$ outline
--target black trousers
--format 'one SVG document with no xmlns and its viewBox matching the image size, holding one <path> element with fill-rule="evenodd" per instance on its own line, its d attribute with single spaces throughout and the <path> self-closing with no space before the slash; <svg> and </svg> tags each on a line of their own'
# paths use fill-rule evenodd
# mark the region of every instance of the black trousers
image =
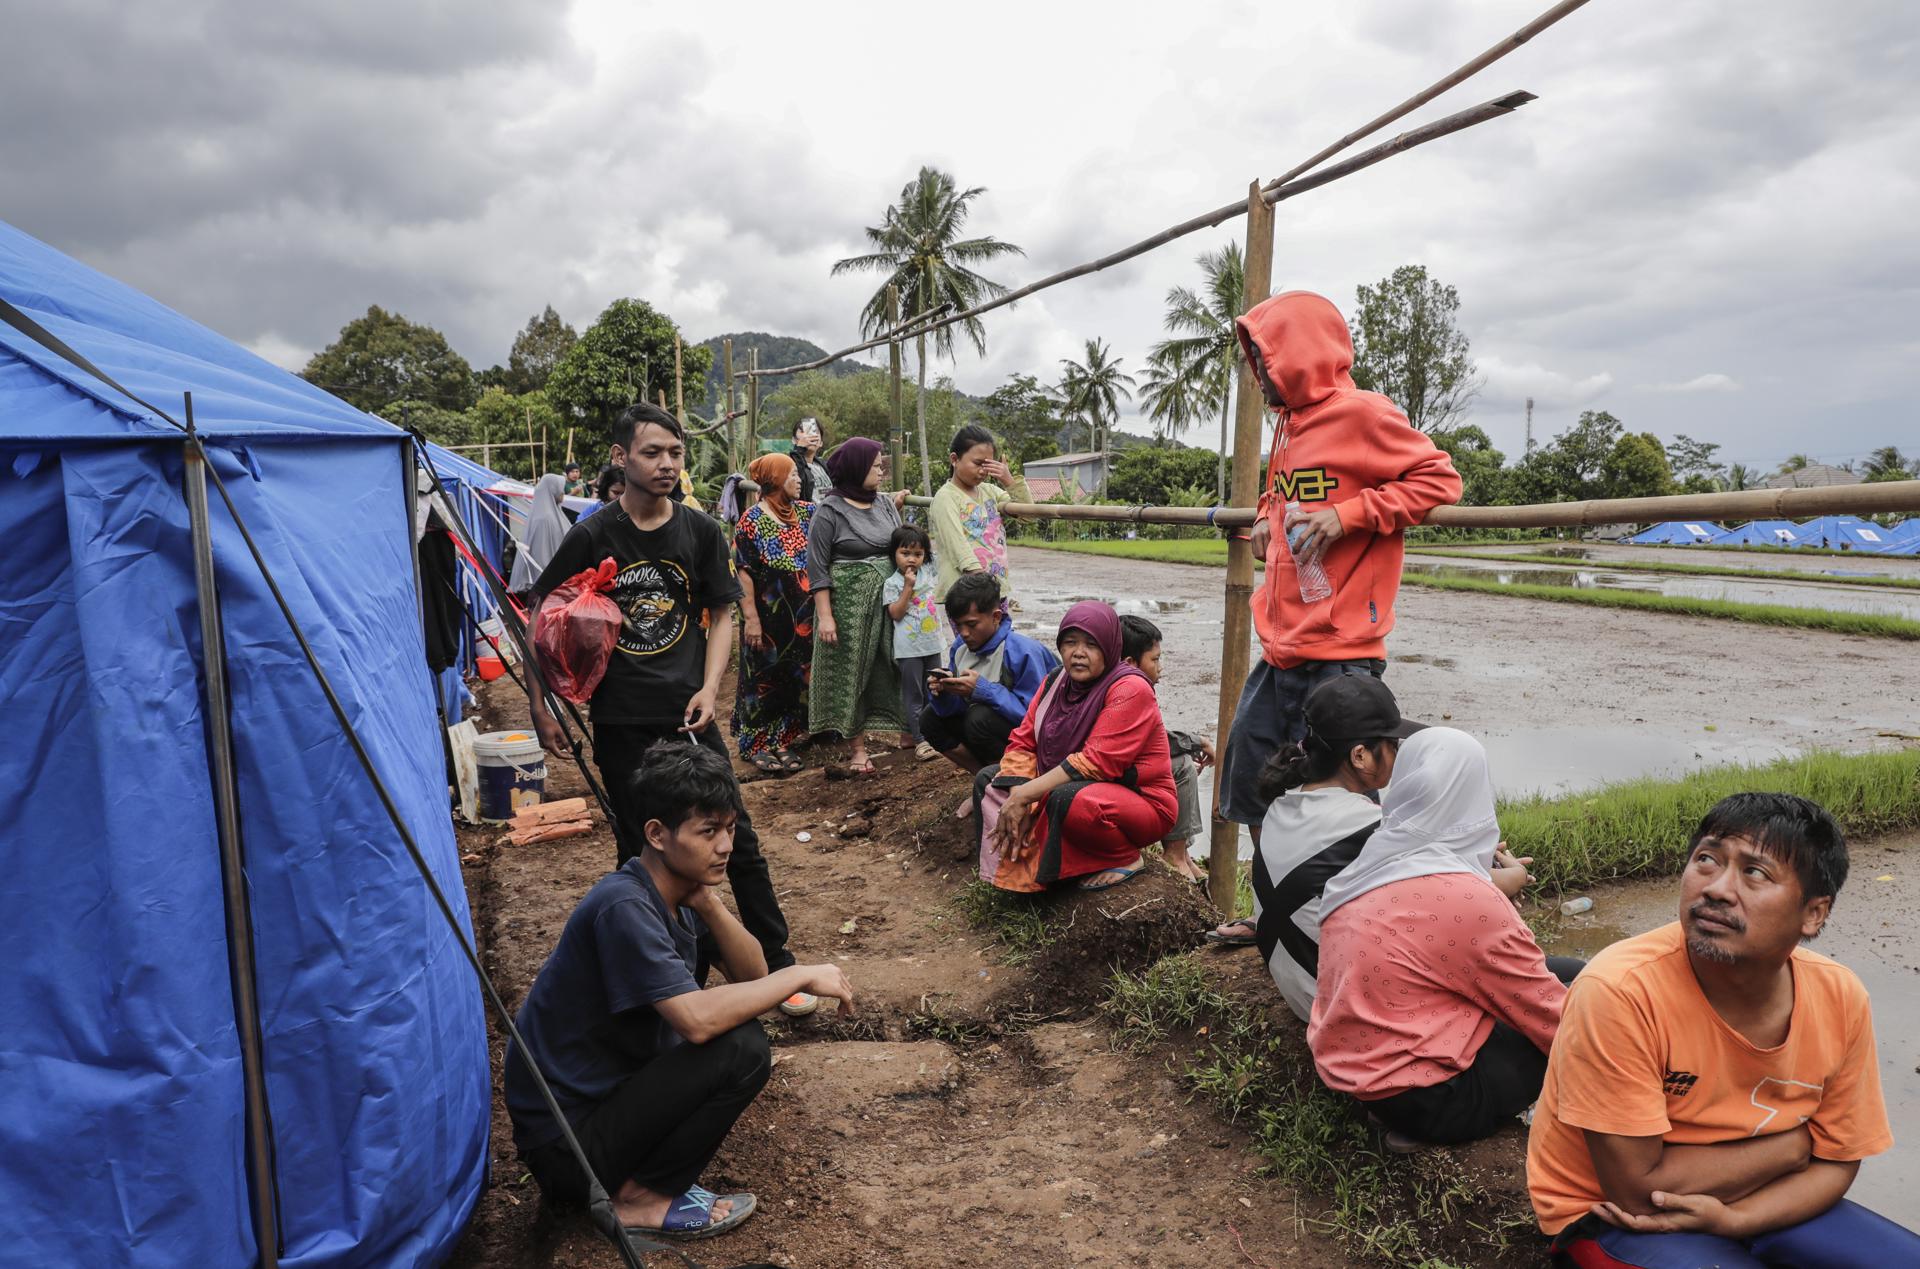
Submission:
<svg viewBox="0 0 1920 1269">
<path fill-rule="evenodd" d="M 594 1173 L 611 1197 L 629 1179 L 662 1193 L 677 1196 L 697 1182 L 736 1121 L 768 1081 L 771 1069 L 770 1043 L 758 1020 L 750 1020 L 704 1045 L 681 1044 L 664 1052 L 616 1087 L 612 1095 L 575 1124 L 575 1131 Z M 561 1140 L 528 1152 L 522 1159 L 546 1196 L 565 1205 L 585 1205 L 588 1185 L 575 1157 Z"/>
<path fill-rule="evenodd" d="M 1467 1070 L 1439 1084 L 1407 1091 L 1363 1105 L 1383 1124 L 1416 1140 L 1439 1144 L 1457 1144 L 1486 1138 L 1539 1098 L 1548 1058 L 1520 1033 L 1497 1021 Z M 1548 957 L 1546 967 L 1565 983 L 1570 983 L 1586 963 L 1576 958 Z"/>
<path fill-rule="evenodd" d="M 987 705 L 971 703 L 961 715 L 945 716 L 934 713 L 930 705 L 920 713 L 919 726 L 923 739 L 939 752 L 946 753 L 963 745 L 983 766 L 998 763 L 1003 756 L 1015 724 Z"/>
<path fill-rule="evenodd" d="M 683 745 L 690 742 L 672 721 L 653 724 L 593 724 L 594 758 L 616 812 L 617 864 L 640 855 L 645 847 L 643 827 L 647 819 L 643 798 L 637 798 L 632 781 L 647 749 L 659 741 Z M 771 882 L 769 868 L 749 816 L 743 811 L 736 824 L 733 850 L 726 873 L 743 926 L 760 944 L 770 971 L 776 971 L 796 963 L 787 947 L 788 927 Z M 696 735 L 698 742 L 725 758 L 729 758 L 718 720 Z M 713 959 L 703 947 L 703 962 Z"/>
</svg>

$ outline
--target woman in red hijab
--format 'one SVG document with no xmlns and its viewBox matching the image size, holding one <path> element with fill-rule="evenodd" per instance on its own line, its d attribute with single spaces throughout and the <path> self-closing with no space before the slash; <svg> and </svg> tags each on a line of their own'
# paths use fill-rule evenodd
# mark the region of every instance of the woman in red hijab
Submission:
<svg viewBox="0 0 1920 1269">
<path fill-rule="evenodd" d="M 1177 806 L 1166 733 L 1152 684 L 1135 668 L 1122 660 L 1120 619 L 1111 605 L 1090 601 L 1073 605 L 1061 621 L 1057 645 L 1063 663 L 1036 694 L 1026 716 L 1011 736 L 994 785 L 1010 789 L 994 829 L 1000 856 L 992 880 L 999 888 L 1033 892 L 1075 877 L 1081 890 L 1098 890 L 1119 884 L 1139 872 L 1142 848 L 1163 838 L 1176 819 Z"/>
</svg>

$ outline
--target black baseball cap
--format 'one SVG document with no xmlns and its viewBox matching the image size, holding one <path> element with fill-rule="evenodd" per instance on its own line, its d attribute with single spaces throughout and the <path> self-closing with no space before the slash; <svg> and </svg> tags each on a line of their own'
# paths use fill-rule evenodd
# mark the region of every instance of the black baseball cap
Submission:
<svg viewBox="0 0 1920 1269">
<path fill-rule="evenodd" d="M 1426 724 L 1403 719 L 1394 696 L 1381 679 L 1369 673 L 1347 675 L 1326 681 L 1312 691 L 1306 703 L 1307 724 L 1314 734 L 1329 742 L 1354 742 L 1386 737 L 1403 739 L 1424 728 Z"/>
</svg>

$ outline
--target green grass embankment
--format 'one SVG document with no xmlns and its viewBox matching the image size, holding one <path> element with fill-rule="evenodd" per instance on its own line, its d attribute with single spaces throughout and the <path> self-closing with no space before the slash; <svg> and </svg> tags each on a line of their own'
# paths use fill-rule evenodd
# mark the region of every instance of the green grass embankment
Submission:
<svg viewBox="0 0 1920 1269">
<path fill-rule="evenodd" d="M 1772 569 L 1746 569 L 1728 565 L 1698 565 L 1649 561 L 1580 560 L 1546 554 L 1520 552 L 1491 554 L 1476 550 L 1451 547 L 1416 547 L 1409 543 L 1408 553 L 1434 557 L 1535 564 L 1578 569 L 1640 572 L 1761 581 L 1815 582 L 1826 584 L 1920 590 L 1920 578 L 1886 577 L 1849 577 L 1803 571 Z"/>
<path fill-rule="evenodd" d="M 1710 768 L 1678 779 L 1648 778 L 1608 785 L 1584 794 L 1503 801 L 1499 808 L 1500 827 L 1514 855 L 1531 855 L 1538 888 L 1548 892 L 1583 888 L 1608 880 L 1674 874 L 1683 866 L 1691 833 L 1709 808 L 1728 794 L 1753 790 L 1798 794 L 1818 803 L 1832 813 L 1850 838 L 1920 828 L 1920 747 L 1892 752 L 1849 753 L 1821 752 L 1759 765 L 1742 764 Z"/>
<path fill-rule="evenodd" d="M 1503 583 L 1494 578 L 1425 575 L 1409 572 L 1403 575 L 1403 584 L 1431 589 L 1493 594 L 1605 608 L 1624 609 L 1747 622 L 1751 624 L 1920 641 L 1920 621 L 1886 614 L 1860 613 L 1783 605 L 1602 589 L 1586 589 L 1526 583 Z"/>
</svg>

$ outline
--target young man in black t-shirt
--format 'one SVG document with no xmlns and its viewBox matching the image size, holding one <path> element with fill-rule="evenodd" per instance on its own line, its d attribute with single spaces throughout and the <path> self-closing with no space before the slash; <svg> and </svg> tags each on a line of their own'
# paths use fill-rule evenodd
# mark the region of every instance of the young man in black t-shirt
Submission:
<svg viewBox="0 0 1920 1269">
<path fill-rule="evenodd" d="M 571 528 L 534 586 L 534 607 L 561 582 L 612 557 L 619 571 L 610 596 L 625 614 L 617 645 L 590 703 L 595 760 L 617 815 L 618 863 L 637 857 L 645 844 L 641 829 L 649 817 L 630 779 L 648 748 L 659 739 L 692 739 L 724 756 L 726 748 L 716 723 L 718 691 L 729 664 L 732 630 L 729 608 L 741 596 L 727 537 L 715 521 L 672 500 L 687 455 L 684 429 L 674 416 L 650 404 L 630 406 L 616 422 L 610 464 L 626 476 L 622 498 Z M 760 943 L 769 966 L 778 971 L 795 961 L 786 946 L 787 930 L 751 820 L 742 810 L 727 874 L 743 923 Z M 547 753 L 570 758 L 562 728 L 538 698 L 532 702 L 532 722 Z M 812 1011 L 812 1001 L 796 1000 L 783 1006 L 790 1015 Z"/>
<path fill-rule="evenodd" d="M 795 992 L 830 995 L 850 1014 L 853 993 L 834 965 L 793 966 L 771 973 L 756 941 L 720 902 L 713 887 L 728 873 L 736 826 L 745 817 L 729 761 L 705 747 L 665 741 L 654 747 L 630 780 L 643 782 L 650 815 L 642 826 L 643 853 L 601 879 L 575 909 L 515 1019 L 527 1049 L 509 1046 L 504 1065 L 504 1089 L 519 1154 L 548 1198 L 579 1205 L 587 1199 L 587 1180 L 533 1080 L 529 1059 L 540 1069 L 623 1225 L 639 1234 L 697 1238 L 724 1232 L 752 1214 L 752 1194 L 717 1195 L 697 1183 L 734 1123 L 763 1087 L 772 1068 L 768 1040 L 755 1017 Z M 729 982 L 703 990 L 696 978 L 696 942 L 709 940 Z"/>
</svg>

